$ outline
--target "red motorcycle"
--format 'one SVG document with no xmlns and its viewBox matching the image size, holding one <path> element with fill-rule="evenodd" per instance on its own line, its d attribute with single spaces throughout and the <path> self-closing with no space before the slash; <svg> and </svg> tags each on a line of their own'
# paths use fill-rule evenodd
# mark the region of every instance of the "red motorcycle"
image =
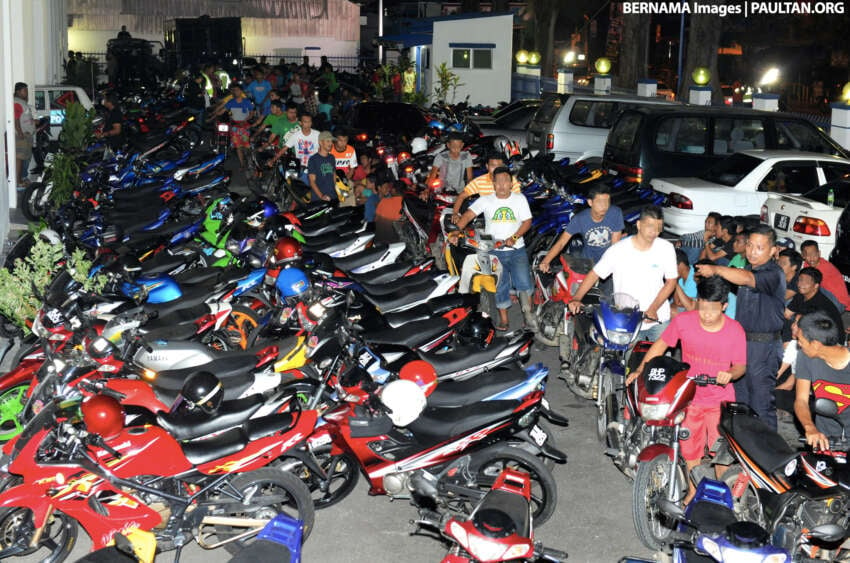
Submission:
<svg viewBox="0 0 850 563">
<path fill-rule="evenodd" d="M 539 264 L 545 254 L 539 253 L 533 257 L 532 269 L 535 285 L 534 300 L 538 329 L 535 333 L 535 339 L 543 345 L 555 347 L 559 345 L 561 360 L 569 358 L 573 345 L 573 320 L 566 305 L 572 300 L 574 294 L 592 267 L 592 262 L 587 259 L 561 255 L 558 261 L 551 264 L 548 274 L 539 271 Z"/>
<path fill-rule="evenodd" d="M 531 510 L 531 481 L 527 473 L 506 468 L 499 475 L 491 487 L 468 517 L 463 518 L 444 516 L 429 510 L 420 510 L 420 519 L 410 522 L 418 527 L 423 526 L 438 530 L 446 538 L 454 544 L 443 559 L 442 563 L 473 563 L 479 561 L 493 562 L 510 561 L 547 561 L 558 562 L 566 560 L 567 553 L 545 547 L 534 539 Z M 427 482 L 420 483 L 414 478 L 415 493 L 428 495 L 430 487 Z"/>
<path fill-rule="evenodd" d="M 306 410 L 255 419 L 214 439 L 198 442 L 181 443 L 157 426 L 124 427 L 124 411 L 115 398 L 99 395 L 82 402 L 54 400 L 44 406 L 17 439 L 5 445 L 0 465 L 10 475 L 0 499 L 0 559 L 37 552 L 47 561 L 62 561 L 74 547 L 79 522 L 92 539 L 92 550 L 104 548 L 116 535 L 136 529 L 155 532 L 159 551 L 176 550 L 175 562 L 181 550 L 193 537 L 203 548 L 223 547 L 234 552 L 253 538 L 280 511 L 304 521 L 304 537 L 311 532 L 314 514 L 309 491 L 295 476 L 266 466 L 309 435 L 318 419 L 315 411 Z"/>
</svg>

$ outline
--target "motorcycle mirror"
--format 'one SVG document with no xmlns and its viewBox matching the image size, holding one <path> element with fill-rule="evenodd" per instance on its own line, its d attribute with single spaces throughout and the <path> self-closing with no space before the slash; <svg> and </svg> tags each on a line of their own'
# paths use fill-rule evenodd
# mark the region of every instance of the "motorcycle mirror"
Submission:
<svg viewBox="0 0 850 563">
<path fill-rule="evenodd" d="M 677 504 L 663 497 L 656 502 L 658 508 L 667 516 L 682 522 L 687 522 L 687 518 L 685 514 L 684 509 Z"/>
<path fill-rule="evenodd" d="M 828 543 L 836 542 L 843 539 L 847 533 L 846 529 L 839 525 L 831 523 L 817 526 L 808 533 L 809 537 Z"/>
<path fill-rule="evenodd" d="M 814 409 L 816 414 L 830 418 L 837 418 L 838 414 L 837 402 L 827 398 L 818 398 L 815 402 Z"/>
</svg>

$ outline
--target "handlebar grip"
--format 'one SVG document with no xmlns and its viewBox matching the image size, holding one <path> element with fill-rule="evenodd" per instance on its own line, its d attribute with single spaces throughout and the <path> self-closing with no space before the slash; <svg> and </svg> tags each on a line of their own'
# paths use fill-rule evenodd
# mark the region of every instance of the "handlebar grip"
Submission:
<svg viewBox="0 0 850 563">
<path fill-rule="evenodd" d="M 108 396 L 117 400 L 120 402 L 126 398 L 126 395 L 122 393 L 109 388 L 105 386 L 101 386 L 98 392 L 101 394 Z"/>
<path fill-rule="evenodd" d="M 563 551 L 545 547 L 544 546 L 538 555 L 538 558 L 549 561 L 559 563 L 567 560 L 568 554 Z"/>
</svg>

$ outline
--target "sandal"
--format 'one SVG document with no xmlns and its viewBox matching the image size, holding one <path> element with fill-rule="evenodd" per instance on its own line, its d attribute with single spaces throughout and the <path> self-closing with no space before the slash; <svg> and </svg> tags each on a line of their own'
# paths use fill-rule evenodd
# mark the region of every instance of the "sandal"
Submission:
<svg viewBox="0 0 850 563">
<path fill-rule="evenodd" d="M 498 332 L 506 332 L 509 330 L 509 326 L 504 324 L 496 324 L 494 328 Z"/>
</svg>

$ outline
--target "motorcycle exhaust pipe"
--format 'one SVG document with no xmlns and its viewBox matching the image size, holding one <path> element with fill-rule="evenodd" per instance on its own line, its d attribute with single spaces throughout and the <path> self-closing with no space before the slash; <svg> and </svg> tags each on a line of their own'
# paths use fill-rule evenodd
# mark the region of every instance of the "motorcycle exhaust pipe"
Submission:
<svg viewBox="0 0 850 563">
<path fill-rule="evenodd" d="M 257 519 L 233 517 L 215 516 L 205 516 L 202 520 L 198 528 L 197 542 L 203 549 L 214 549 L 226 544 L 241 540 L 257 534 L 261 531 L 270 520 L 268 519 Z M 204 532 L 204 526 L 217 526 L 243 527 L 249 527 L 247 531 L 222 541 L 210 543 L 206 541 L 208 537 L 215 535 L 214 529 L 210 534 Z"/>
</svg>

